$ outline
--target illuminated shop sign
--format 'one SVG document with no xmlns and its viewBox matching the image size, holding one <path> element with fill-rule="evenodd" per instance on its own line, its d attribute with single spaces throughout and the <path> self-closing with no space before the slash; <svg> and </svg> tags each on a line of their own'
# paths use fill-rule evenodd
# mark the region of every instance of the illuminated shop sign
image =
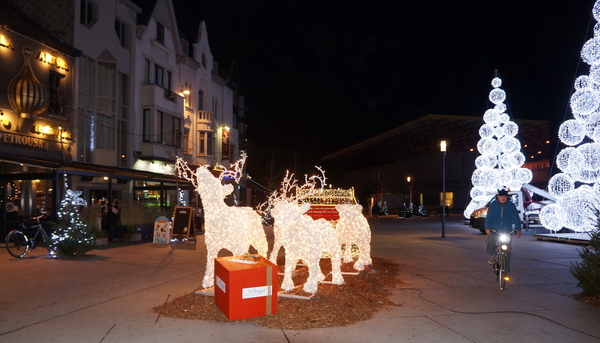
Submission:
<svg viewBox="0 0 600 343">
<path fill-rule="evenodd" d="M 44 150 L 49 151 L 49 144 L 44 140 L 37 138 L 19 135 L 4 133 L 0 133 L 0 145 L 7 144 L 11 144 L 28 146 L 36 148 L 39 148 Z"/>
<path fill-rule="evenodd" d="M 54 56 L 48 53 L 44 52 L 40 52 L 38 58 L 39 60 L 48 64 L 53 65 L 57 68 L 62 70 L 69 71 L 69 64 L 63 59 Z"/>
</svg>

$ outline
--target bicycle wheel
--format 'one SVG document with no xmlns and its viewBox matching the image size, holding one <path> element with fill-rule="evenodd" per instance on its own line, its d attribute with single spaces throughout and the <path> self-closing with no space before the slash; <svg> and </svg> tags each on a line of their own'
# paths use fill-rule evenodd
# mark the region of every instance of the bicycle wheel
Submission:
<svg viewBox="0 0 600 343">
<path fill-rule="evenodd" d="M 506 257 L 505 253 L 501 253 L 503 254 L 500 254 L 499 271 L 499 275 L 498 273 L 500 288 L 502 290 L 504 290 L 506 281 L 505 279 L 506 273 Z"/>
<path fill-rule="evenodd" d="M 20 231 L 14 230 L 9 233 L 6 238 L 6 247 L 10 255 L 14 257 L 20 258 L 24 256 L 29 250 L 28 238 Z"/>
</svg>

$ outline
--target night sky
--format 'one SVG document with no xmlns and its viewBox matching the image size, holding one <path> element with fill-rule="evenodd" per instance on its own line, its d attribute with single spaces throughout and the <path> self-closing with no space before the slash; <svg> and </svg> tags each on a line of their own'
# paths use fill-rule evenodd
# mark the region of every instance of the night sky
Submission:
<svg viewBox="0 0 600 343">
<path fill-rule="evenodd" d="M 194 38 L 199 20 L 206 20 L 211 50 L 222 68 L 227 68 L 232 58 L 237 60 L 241 75 L 240 86 L 246 98 L 248 130 L 248 169 L 259 181 L 266 165 L 273 161 L 277 169 L 289 169 L 299 174 L 312 173 L 322 157 L 369 138 L 427 114 L 481 116 L 491 105 L 488 100 L 494 69 L 498 69 L 507 97 L 506 103 L 512 119 L 542 119 L 551 121 L 551 136 L 556 136 L 559 123 L 571 117 L 568 107 L 574 79 L 590 69 L 580 60 L 580 48 L 591 35 L 595 21 L 590 14 L 594 0 L 437 1 L 326 1 L 273 1 L 173 0 L 182 32 Z"/>
</svg>

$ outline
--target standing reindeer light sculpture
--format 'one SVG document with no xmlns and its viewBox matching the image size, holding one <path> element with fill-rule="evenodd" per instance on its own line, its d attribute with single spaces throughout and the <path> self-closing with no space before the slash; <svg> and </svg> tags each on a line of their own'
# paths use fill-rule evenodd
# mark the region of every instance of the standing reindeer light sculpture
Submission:
<svg viewBox="0 0 600 343">
<path fill-rule="evenodd" d="M 305 175 L 305 185 L 297 186 L 297 180 L 293 180 L 293 174 L 287 173 L 282 183 L 282 193 L 273 192 L 268 201 L 274 221 L 274 243 L 269 260 L 276 264 L 277 256 L 281 247 L 285 247 L 285 266 L 284 279 L 281 286 L 283 290 L 289 291 L 294 288 L 292 273 L 295 268 L 297 261 L 301 260 L 308 266 L 309 276 L 303 287 L 303 291 L 313 294 L 317 291 L 319 282 L 323 281 L 325 277 L 320 268 L 319 262 L 324 253 L 328 253 L 331 259 L 332 269 L 332 283 L 339 285 L 344 282 L 340 269 L 341 263 L 341 248 L 336 236 L 335 228 L 325 219 L 314 220 L 309 216 L 305 214 L 310 208 L 310 203 L 299 204 L 303 199 L 319 191 L 316 186 L 318 180 L 321 184 L 320 190 L 324 187 L 325 181 L 324 172 L 317 166 L 323 177 L 313 176 L 309 178 Z M 309 190 L 308 192 L 302 192 L 303 196 L 298 196 L 298 189 Z"/>
<path fill-rule="evenodd" d="M 335 226 L 338 239 L 340 245 L 345 245 L 345 249 L 343 255 L 343 263 L 353 262 L 352 249 L 353 244 L 357 247 L 359 253 L 358 258 L 352 267 L 357 270 L 363 270 L 365 265 L 371 265 L 372 263 L 370 252 L 371 231 L 368 223 L 362 212 L 363 207 L 359 204 L 338 204 L 335 207 L 338 212 L 340 217 Z"/>
<path fill-rule="evenodd" d="M 204 207 L 205 227 L 205 242 L 207 246 L 207 260 L 206 269 L 202 284 L 206 288 L 214 285 L 214 260 L 222 248 L 232 252 L 234 256 L 242 255 L 248 252 L 250 245 L 254 247 L 260 255 L 267 256 L 268 246 L 260 215 L 249 207 L 231 207 L 224 203 L 224 198 L 233 192 L 233 186 L 229 184 L 222 185 L 222 178 L 227 177 L 233 178 L 238 183 L 246 156 L 244 154 L 241 159 L 234 164 L 235 170 L 231 171 L 220 166 L 224 171 L 216 178 L 206 166 L 201 166 L 194 173 L 182 159 L 177 158 L 177 168 L 179 172 L 179 176 L 192 182 L 201 198 Z"/>
</svg>

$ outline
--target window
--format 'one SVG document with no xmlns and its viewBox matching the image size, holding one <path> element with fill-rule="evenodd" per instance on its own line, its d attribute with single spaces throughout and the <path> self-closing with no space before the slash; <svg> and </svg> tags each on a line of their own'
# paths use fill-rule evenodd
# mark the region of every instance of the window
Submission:
<svg viewBox="0 0 600 343">
<path fill-rule="evenodd" d="M 177 148 L 181 148 L 181 119 L 179 118 L 173 117 L 173 140 L 171 145 Z"/>
<path fill-rule="evenodd" d="M 206 57 L 204 53 L 202 53 L 201 59 L 201 63 L 204 68 L 206 68 L 207 64 L 207 62 Z"/>
<path fill-rule="evenodd" d="M 151 125 L 151 120 L 150 109 L 143 109 L 143 142 L 150 142 L 151 140 L 151 133 L 150 129 Z"/>
<path fill-rule="evenodd" d="M 97 101 L 96 116 L 96 140 L 95 145 L 96 149 L 115 150 L 115 134 L 116 126 L 115 119 L 117 111 L 117 78 L 116 65 L 113 63 L 98 62 L 97 77 L 97 88 L 96 97 Z"/>
<path fill-rule="evenodd" d="M 189 131 L 185 131 L 183 139 L 184 139 L 184 153 L 186 154 L 190 154 L 191 152 L 191 147 L 189 135 Z"/>
<path fill-rule="evenodd" d="M 95 125 L 96 129 L 96 138 L 100 138 L 95 141 L 95 148 L 97 149 L 114 150 L 114 140 L 113 119 L 112 117 L 98 113 L 96 116 L 96 121 Z"/>
<path fill-rule="evenodd" d="M 160 130 L 159 134 L 157 138 L 157 142 L 176 147 L 177 148 L 181 147 L 181 119 L 168 114 L 161 111 L 157 111 L 158 115 L 158 119 L 160 124 Z"/>
<path fill-rule="evenodd" d="M 122 22 L 119 18 L 115 18 L 115 30 L 122 47 L 127 48 L 128 48 L 128 25 Z"/>
<path fill-rule="evenodd" d="M 164 69 L 161 67 L 155 64 L 154 83 L 158 86 L 163 87 L 164 83 Z"/>
<path fill-rule="evenodd" d="M 165 89 L 169 90 L 173 89 L 171 88 L 172 80 L 172 73 L 169 71 L 167 71 L 167 75 L 166 84 L 164 86 Z"/>
<path fill-rule="evenodd" d="M 165 29 L 164 25 L 159 22 L 156 22 L 156 41 L 164 45 L 165 43 L 164 38 L 165 40 Z"/>
<path fill-rule="evenodd" d="M 214 145 L 214 133 L 210 131 L 198 131 L 198 155 L 205 155 L 212 156 L 214 151 L 213 149 Z"/>
<path fill-rule="evenodd" d="M 56 115 L 61 115 L 61 102 L 60 98 L 61 94 L 61 80 L 65 76 L 51 71 L 50 70 L 48 90 L 49 96 L 49 110 L 51 114 Z"/>
<path fill-rule="evenodd" d="M 81 8 L 80 9 L 80 23 L 88 27 L 90 27 L 94 24 L 97 19 L 97 11 L 98 11 L 96 3 L 90 0 L 81 0 L 80 3 Z"/>
<path fill-rule="evenodd" d="M 199 132 L 199 154 L 201 155 L 205 155 L 206 153 L 205 144 L 206 146 L 206 132 Z"/>
<path fill-rule="evenodd" d="M 207 154 L 211 156 L 214 155 L 214 135 L 212 132 L 208 132 L 207 135 Z"/>
<path fill-rule="evenodd" d="M 91 153 L 94 149 L 93 137 L 94 129 L 93 119 L 94 115 L 93 112 L 87 111 L 83 109 L 79 109 L 79 114 L 77 128 L 78 141 L 81 144 L 77 144 L 77 161 L 84 162 L 91 162 Z"/>
<path fill-rule="evenodd" d="M 149 84 L 151 83 L 150 76 L 151 74 L 150 72 L 151 68 L 150 70 L 151 63 L 150 65 L 150 60 L 146 59 L 144 59 L 143 81 L 144 83 L 145 84 Z"/>
<path fill-rule="evenodd" d="M 129 81 L 128 75 L 119 73 L 118 94 L 118 109 L 119 111 L 118 116 L 119 152 L 119 165 L 122 167 L 127 167 L 127 157 L 129 144 L 128 143 L 128 133 L 129 127 L 128 123 L 129 115 L 129 101 L 128 97 Z"/>
<path fill-rule="evenodd" d="M 204 108 L 204 92 L 201 90 L 199 90 L 198 95 L 198 108 L 199 110 L 203 110 Z"/>
<path fill-rule="evenodd" d="M 214 97 L 212 99 L 212 112 L 214 115 L 215 120 L 217 117 L 218 119 L 218 99 Z"/>
<path fill-rule="evenodd" d="M 79 59 L 80 76 L 79 83 L 79 107 L 88 110 L 95 110 L 95 90 L 96 78 L 95 61 L 91 59 L 84 56 L 81 56 Z"/>
</svg>

